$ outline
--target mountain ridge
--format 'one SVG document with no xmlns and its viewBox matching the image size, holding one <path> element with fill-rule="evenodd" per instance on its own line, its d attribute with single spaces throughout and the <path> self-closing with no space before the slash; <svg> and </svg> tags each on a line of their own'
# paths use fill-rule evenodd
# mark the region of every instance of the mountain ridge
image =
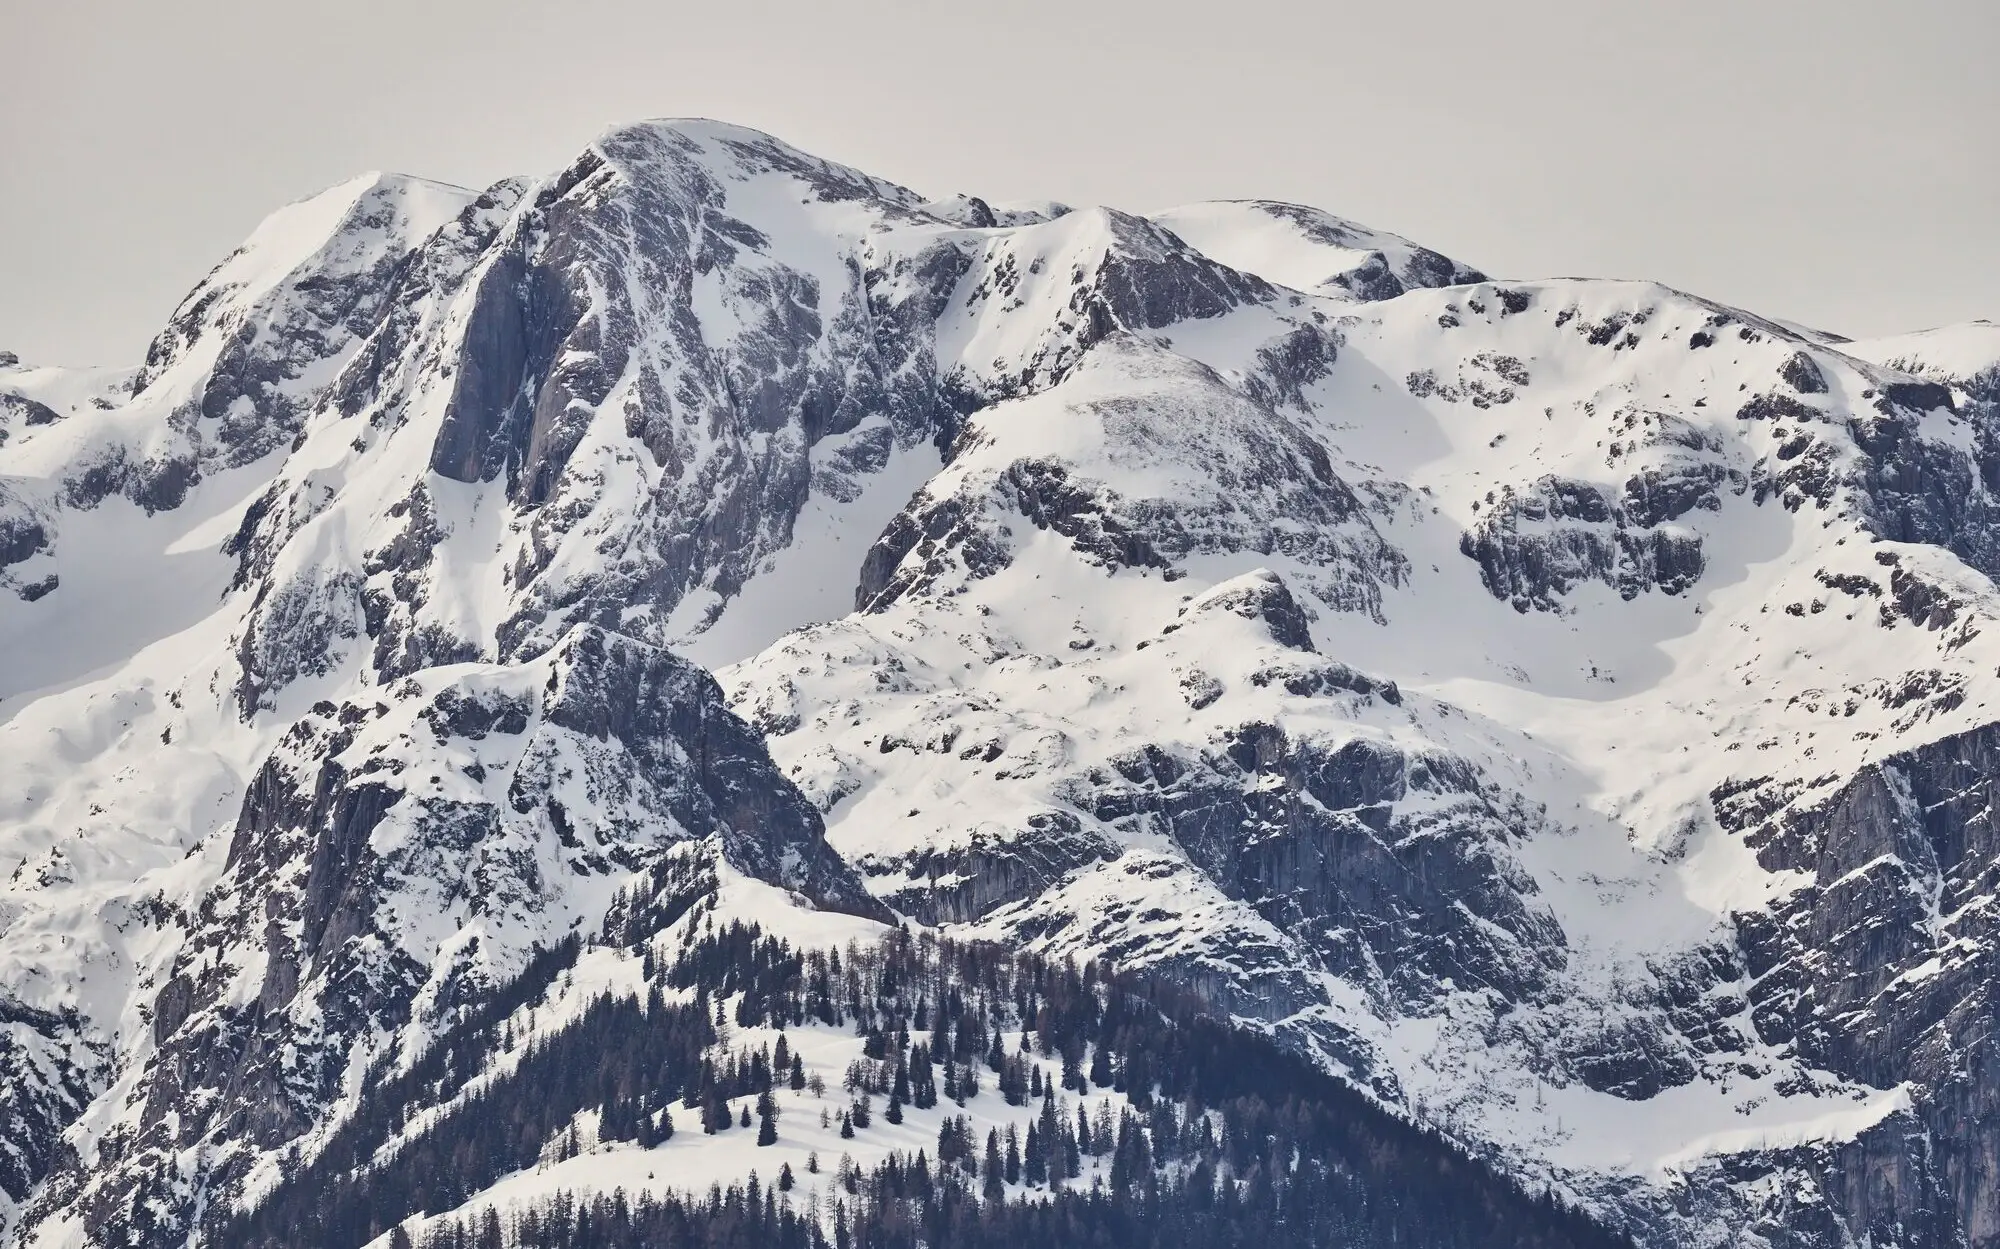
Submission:
<svg viewBox="0 0 2000 1249">
<path fill-rule="evenodd" d="M 1240 200 L 1151 214 L 933 200 L 738 127 L 693 120 L 611 128 L 562 171 L 469 193 L 399 177 L 358 178 L 284 211 L 190 294 L 134 379 L 1 378 L 0 643 L 25 660 L 0 690 L 0 742 L 18 778 L 0 801 L 0 1002 L 29 1075 L 0 1089 L 23 1141 L 0 1178 L 15 1243 L 180 1243 L 199 1211 L 352 1108 L 337 1073 L 424 1041 L 568 926 L 600 923 L 613 878 L 712 831 L 734 869 L 866 913 L 1166 976 L 1482 1153 L 1658 1244 L 1985 1246 L 2000 1117 L 1979 981 L 1992 948 L 1984 701 L 2000 562 L 2000 347 L 1975 325 L 1877 343 L 1834 342 L 1648 282 L 1499 281 L 1401 238 L 1297 206 Z M 573 670 L 625 700 L 674 673 L 699 716 L 548 721 Z M 717 768 L 776 798 L 660 814 Z M 479 907 L 495 886 L 432 888 L 485 855 L 524 910 L 504 924 Z M 297 1069 L 211 1063 L 249 1038 Z M 1861 995 L 1825 965 L 1831 947 L 1866 969 Z M 1920 1022 L 1930 1040 L 1912 1050 L 1868 1039 Z M 491 964 L 476 977 L 446 948 L 470 940 Z"/>
</svg>

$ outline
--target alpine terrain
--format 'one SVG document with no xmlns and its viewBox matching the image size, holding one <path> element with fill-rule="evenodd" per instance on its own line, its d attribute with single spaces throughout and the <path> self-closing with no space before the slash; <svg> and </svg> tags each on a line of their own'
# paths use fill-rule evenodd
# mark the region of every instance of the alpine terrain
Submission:
<svg viewBox="0 0 2000 1249">
<path fill-rule="evenodd" d="M 1292 203 L 1232 200 L 1154 213 L 924 196 L 732 125 L 676 120 L 613 129 L 558 172 L 473 191 L 373 173 L 278 211 L 188 295 L 133 370 L 0 366 L 0 1240 L 5 1246 L 795 1244 L 1488 1244 L 2000 1249 L 2000 325 L 1852 342 L 1641 281 L 1501 280 L 1407 240 Z"/>
</svg>

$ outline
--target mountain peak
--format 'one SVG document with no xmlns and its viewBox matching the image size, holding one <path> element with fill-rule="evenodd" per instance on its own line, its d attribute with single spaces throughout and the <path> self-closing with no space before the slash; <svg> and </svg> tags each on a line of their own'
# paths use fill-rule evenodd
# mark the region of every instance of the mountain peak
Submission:
<svg viewBox="0 0 2000 1249">
<path fill-rule="evenodd" d="M 786 173 L 808 185 L 819 198 L 832 200 L 871 199 L 912 209 L 924 201 L 914 192 L 850 167 L 809 154 L 770 134 L 744 126 L 701 118 L 668 118 L 613 126 L 598 136 L 588 150 L 635 177 L 656 176 L 682 162 L 694 162 L 713 176 L 735 181 L 769 173 Z"/>
</svg>

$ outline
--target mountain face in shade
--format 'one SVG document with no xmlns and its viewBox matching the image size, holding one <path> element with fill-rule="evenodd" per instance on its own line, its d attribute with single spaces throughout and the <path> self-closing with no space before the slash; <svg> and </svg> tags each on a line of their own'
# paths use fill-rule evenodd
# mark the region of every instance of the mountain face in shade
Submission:
<svg viewBox="0 0 2000 1249">
<path fill-rule="evenodd" d="M 1855 343 L 1642 282 L 1498 280 L 1410 241 L 1297 205 L 1239 200 L 1156 213 L 928 198 L 745 129 L 694 120 L 613 129 L 558 173 L 471 191 L 371 174 L 279 211 L 187 297 L 135 372 L 0 365 L 0 1224 L 9 1245 L 174 1246 L 267 1198 L 467 1020 L 497 1011 L 550 949 L 608 935 L 661 873 L 707 872 L 732 918 L 835 944 L 903 925 L 1151 975 L 1462 1146 L 1497 1172 L 1651 1245 L 2000 1247 L 2000 910 L 1993 788 L 2000 765 L 2000 328 L 1982 323 Z M 646 985 L 584 957 L 539 1008 Z"/>
</svg>

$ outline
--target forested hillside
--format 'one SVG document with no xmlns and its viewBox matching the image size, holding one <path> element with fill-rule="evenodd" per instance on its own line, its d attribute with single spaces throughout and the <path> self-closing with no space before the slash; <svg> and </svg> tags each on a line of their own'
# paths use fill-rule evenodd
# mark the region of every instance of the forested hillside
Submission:
<svg viewBox="0 0 2000 1249">
<path fill-rule="evenodd" d="M 678 899 L 617 906 L 603 941 L 567 941 L 539 956 L 520 980 L 468 1016 L 412 1067 L 388 1079 L 314 1159 L 291 1173 L 251 1215 L 216 1219 L 208 1243 L 231 1249 L 361 1245 L 380 1238 L 429 1249 L 764 1245 L 808 1247 L 993 1246 L 1518 1246 L 1522 1249 L 1607 1249 L 1628 1244 L 1555 1199 L 1525 1193 L 1434 1131 L 1412 1124 L 1262 1036 L 1215 1021 L 1193 997 L 1160 981 L 891 930 L 877 943 L 806 949 L 716 911 L 711 878 L 697 876 Z M 655 1151 L 668 1182 L 647 1193 L 558 1191 L 506 1208 L 479 1198 L 508 1175 L 595 1154 L 626 1156 Z M 616 953 L 637 977 L 589 997 L 571 1021 L 521 1040 L 588 953 Z M 748 1178 L 702 1192 L 671 1189 L 674 1144 L 692 1134 L 704 1151 L 735 1151 Z M 871 1134 L 920 1124 L 924 1144 L 890 1148 L 868 1167 L 853 1160 Z M 798 1158 L 788 1139 L 823 1114 L 845 1148 Z M 829 1033 L 853 1038 L 860 1052 L 842 1071 L 803 1056 L 828 1054 Z"/>
</svg>

